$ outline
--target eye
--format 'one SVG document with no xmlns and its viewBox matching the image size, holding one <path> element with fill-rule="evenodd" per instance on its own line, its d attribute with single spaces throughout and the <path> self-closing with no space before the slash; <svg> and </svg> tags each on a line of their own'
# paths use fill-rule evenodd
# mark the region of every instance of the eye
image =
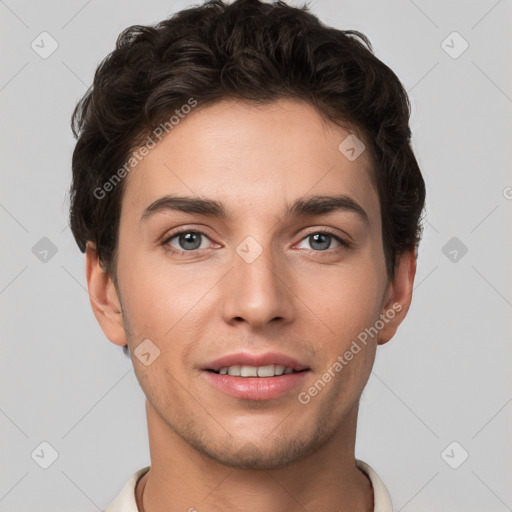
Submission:
<svg viewBox="0 0 512 512">
<path fill-rule="evenodd" d="M 350 247 L 350 244 L 340 237 L 329 231 L 325 230 L 310 233 L 303 238 L 303 241 L 307 240 L 312 248 L 317 252 L 327 251 L 325 250 L 331 249 L 331 244 L 333 239 L 339 244 L 338 247 L 333 248 L 334 251 L 339 250 Z"/>
<path fill-rule="evenodd" d="M 208 236 L 201 231 L 186 229 L 172 234 L 165 239 L 163 244 L 168 251 L 174 254 L 179 254 L 184 255 L 197 252 L 200 249 L 207 249 L 209 245 L 203 246 L 204 239 L 210 240 Z M 329 248 L 333 252 L 339 251 L 351 247 L 350 243 L 333 233 L 327 230 L 321 230 L 312 232 L 305 236 L 301 242 L 308 241 L 311 247 L 314 252 L 328 252 Z M 331 248 L 333 239 L 339 246 Z"/>
<path fill-rule="evenodd" d="M 180 253 L 193 252 L 199 249 L 203 249 L 206 247 L 201 247 L 203 236 L 209 240 L 205 233 L 195 230 L 182 230 L 167 237 L 163 244 L 172 252 Z M 170 242 L 176 238 L 177 247 Z"/>
</svg>

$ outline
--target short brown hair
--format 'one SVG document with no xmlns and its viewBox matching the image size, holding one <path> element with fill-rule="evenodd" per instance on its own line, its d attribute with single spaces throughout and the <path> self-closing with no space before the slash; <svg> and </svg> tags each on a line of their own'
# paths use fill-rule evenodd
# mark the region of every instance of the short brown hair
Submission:
<svg viewBox="0 0 512 512">
<path fill-rule="evenodd" d="M 325 26 L 306 7 L 296 8 L 279 1 L 272 4 L 253 0 L 238 0 L 226 5 L 221 0 L 211 0 L 200 6 L 183 10 L 154 26 L 130 26 L 119 35 L 115 49 L 98 65 L 92 85 L 77 105 L 72 115 L 72 128 L 77 141 L 72 160 L 72 182 L 70 192 L 70 226 L 80 250 L 84 253 L 87 240 L 95 242 L 102 266 L 115 280 L 121 203 L 125 179 L 105 197 L 99 199 L 94 191 L 103 186 L 130 157 L 131 152 L 161 123 L 193 97 L 201 106 L 229 98 L 265 103 L 281 98 L 304 100 L 315 107 L 328 119 L 336 123 L 348 123 L 360 130 L 369 147 L 374 169 L 374 179 L 380 200 L 384 252 L 388 276 L 393 277 L 397 255 L 417 246 L 421 237 L 421 217 L 425 200 L 425 184 L 410 144 L 410 105 L 406 91 L 393 71 L 377 58 L 367 37 L 359 31 L 337 29 Z"/>
</svg>

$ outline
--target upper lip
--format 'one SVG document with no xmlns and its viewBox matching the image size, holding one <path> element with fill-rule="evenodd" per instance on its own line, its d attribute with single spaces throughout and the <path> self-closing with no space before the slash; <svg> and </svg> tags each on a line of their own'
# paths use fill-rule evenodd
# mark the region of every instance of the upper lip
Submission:
<svg viewBox="0 0 512 512">
<path fill-rule="evenodd" d="M 269 365 L 271 364 L 289 367 L 297 371 L 300 371 L 310 369 L 308 365 L 302 363 L 290 356 L 274 352 L 270 352 L 262 354 L 253 354 L 245 352 L 239 352 L 226 355 L 219 358 L 206 364 L 203 369 L 218 371 L 222 368 L 234 365 L 243 365 L 256 367 Z"/>
</svg>

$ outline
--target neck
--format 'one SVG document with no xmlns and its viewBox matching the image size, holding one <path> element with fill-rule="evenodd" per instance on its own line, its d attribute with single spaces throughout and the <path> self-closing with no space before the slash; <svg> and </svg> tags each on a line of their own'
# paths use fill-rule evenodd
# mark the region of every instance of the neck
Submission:
<svg viewBox="0 0 512 512">
<path fill-rule="evenodd" d="M 152 407 L 146 402 L 151 461 L 151 469 L 138 481 L 135 493 L 139 512 L 170 512 L 202 510 L 225 512 L 243 508 L 245 512 L 284 510 L 295 512 L 306 510 L 336 510 L 340 512 L 373 512 L 373 489 L 368 477 L 356 467 L 354 452 L 357 417 L 357 406 L 346 418 L 343 425 L 329 441 L 317 451 L 302 459 L 284 467 L 261 470 L 228 467 L 199 452 L 170 429 Z"/>
</svg>

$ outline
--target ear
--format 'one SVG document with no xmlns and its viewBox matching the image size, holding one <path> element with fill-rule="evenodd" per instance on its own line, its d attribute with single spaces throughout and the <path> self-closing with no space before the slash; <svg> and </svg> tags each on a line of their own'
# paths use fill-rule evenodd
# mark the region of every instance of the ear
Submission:
<svg viewBox="0 0 512 512">
<path fill-rule="evenodd" d="M 394 277 L 388 284 L 383 306 L 380 317 L 385 326 L 379 331 L 378 340 L 378 344 L 382 345 L 389 341 L 395 334 L 398 327 L 405 317 L 409 309 L 411 301 L 416 268 L 417 253 L 416 247 L 402 253 L 398 258 L 396 263 Z"/>
<path fill-rule="evenodd" d="M 121 305 L 112 278 L 101 266 L 95 243 L 88 241 L 86 247 L 86 274 L 89 296 L 92 308 L 96 318 L 107 338 L 113 343 L 117 345 L 122 346 L 127 344 L 125 331 L 123 322 Z"/>
</svg>

